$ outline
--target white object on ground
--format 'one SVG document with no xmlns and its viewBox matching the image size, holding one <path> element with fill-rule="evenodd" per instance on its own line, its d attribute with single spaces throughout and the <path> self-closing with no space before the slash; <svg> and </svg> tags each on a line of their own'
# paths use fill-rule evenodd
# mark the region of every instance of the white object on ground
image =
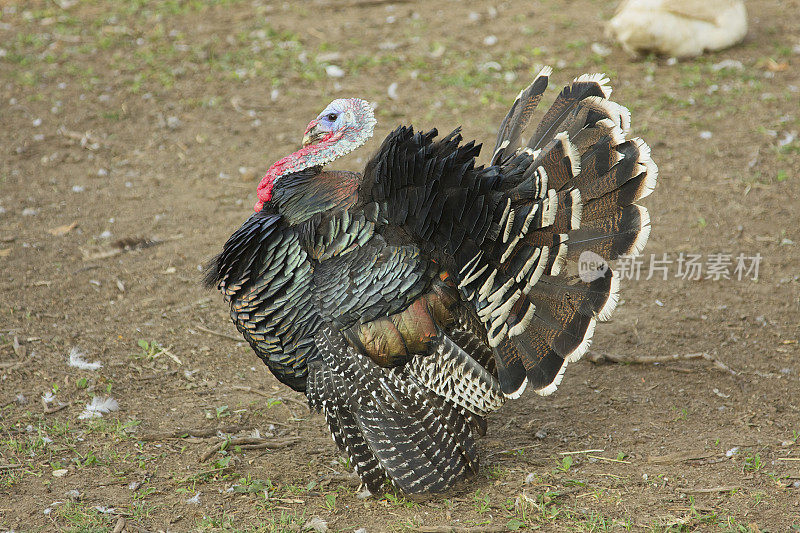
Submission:
<svg viewBox="0 0 800 533">
<path fill-rule="evenodd" d="M 606 25 L 606 34 L 619 41 L 628 52 L 635 54 L 654 52 L 674 57 L 689 57 L 699 55 L 708 50 L 720 50 L 736 44 L 744 38 L 747 32 L 747 16 L 743 0 L 623 0 L 614 16 Z"/>
</svg>

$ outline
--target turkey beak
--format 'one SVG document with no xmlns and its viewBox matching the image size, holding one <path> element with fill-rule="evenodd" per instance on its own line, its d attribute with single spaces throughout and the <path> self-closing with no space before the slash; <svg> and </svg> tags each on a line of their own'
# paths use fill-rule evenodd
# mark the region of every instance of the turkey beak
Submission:
<svg viewBox="0 0 800 533">
<path fill-rule="evenodd" d="M 304 147 L 305 146 L 312 144 L 318 141 L 322 136 L 325 132 L 320 129 L 318 124 L 316 121 L 312 121 L 308 126 L 305 132 L 302 143 Z"/>
</svg>

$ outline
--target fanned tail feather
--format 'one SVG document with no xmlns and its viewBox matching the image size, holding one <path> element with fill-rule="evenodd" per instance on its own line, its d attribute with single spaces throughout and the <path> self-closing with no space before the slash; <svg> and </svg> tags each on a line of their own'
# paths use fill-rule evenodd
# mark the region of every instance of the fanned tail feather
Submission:
<svg viewBox="0 0 800 533">
<path fill-rule="evenodd" d="M 618 300 L 619 281 L 610 269 L 592 279 L 583 279 L 579 274 L 580 253 L 588 250 L 600 256 L 607 264 L 623 255 L 641 253 L 651 230 L 646 209 L 633 203 L 653 192 L 658 172 L 647 145 L 640 139 L 625 139 L 631 127 L 629 111 L 609 99 L 608 79 L 601 75 L 583 75 L 564 89 L 544 116 L 527 146 L 510 156 L 506 145 L 502 164 L 506 195 L 502 212 L 495 219 L 497 238 L 492 246 L 484 246 L 459 272 L 463 294 L 472 302 L 487 329 L 489 342 L 494 349 L 500 386 L 508 397 L 517 397 L 530 385 L 538 394 L 549 394 L 559 386 L 568 363 L 578 360 L 588 350 L 597 321 L 608 319 Z M 504 122 L 498 142 L 507 128 Z"/>
</svg>

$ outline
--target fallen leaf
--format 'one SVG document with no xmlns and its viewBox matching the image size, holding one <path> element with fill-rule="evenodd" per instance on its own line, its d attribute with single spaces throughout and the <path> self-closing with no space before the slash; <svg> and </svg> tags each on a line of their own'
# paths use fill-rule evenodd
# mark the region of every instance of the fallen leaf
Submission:
<svg viewBox="0 0 800 533">
<path fill-rule="evenodd" d="M 780 72 L 788 70 L 788 62 L 783 62 L 779 63 L 770 58 L 767 60 L 766 65 L 767 70 L 774 72 Z"/>
<path fill-rule="evenodd" d="M 78 223 L 79 222 L 75 221 L 68 225 L 63 225 L 52 229 L 48 231 L 51 235 L 56 236 L 63 236 L 65 235 L 77 227 Z"/>
<path fill-rule="evenodd" d="M 7 248 L 5 249 L 0 249 L 0 257 L 8 257 L 10 254 L 12 250 L 12 248 Z"/>
</svg>

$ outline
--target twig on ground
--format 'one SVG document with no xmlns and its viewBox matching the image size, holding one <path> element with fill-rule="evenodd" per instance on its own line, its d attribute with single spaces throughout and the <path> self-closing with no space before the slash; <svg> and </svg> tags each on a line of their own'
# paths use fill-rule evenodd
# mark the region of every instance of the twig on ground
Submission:
<svg viewBox="0 0 800 533">
<path fill-rule="evenodd" d="M 0 471 L 18 469 L 18 468 L 22 468 L 25 466 L 22 464 L 0 464 Z"/>
<path fill-rule="evenodd" d="M 272 425 L 279 426 L 292 429 L 297 429 L 297 426 L 295 425 L 285 423 L 273 420 L 264 420 L 264 423 L 268 425 Z"/>
<path fill-rule="evenodd" d="M 162 373 L 144 376 L 139 377 L 134 379 L 138 381 L 147 381 L 155 379 L 162 379 L 166 377 L 170 377 L 178 373 L 178 369 L 173 369 L 173 370 Z"/>
<path fill-rule="evenodd" d="M 93 134 L 90 130 L 83 133 L 66 129 L 64 126 L 58 127 L 57 133 L 67 138 L 78 142 L 80 146 L 89 150 L 92 151 L 96 150 L 101 147 L 105 148 L 108 146 L 106 142 Z"/>
<path fill-rule="evenodd" d="M 599 453 L 604 452 L 604 449 L 589 449 L 585 450 L 573 451 L 558 452 L 560 456 L 561 455 L 573 455 L 580 454 Z"/>
<path fill-rule="evenodd" d="M 181 234 L 164 239 L 137 237 L 129 237 L 120 239 L 102 247 L 94 247 L 86 249 L 80 248 L 84 261 L 89 261 L 109 258 L 127 252 L 144 249 L 182 238 Z"/>
<path fill-rule="evenodd" d="M 60 411 L 66 408 L 71 405 L 71 402 L 64 403 L 60 403 L 60 401 L 58 405 L 51 405 L 42 398 L 41 402 L 42 402 L 44 414 L 52 414 Z"/>
<path fill-rule="evenodd" d="M 243 342 L 243 338 L 232 335 L 225 333 L 216 331 L 206 328 L 202 326 L 193 326 L 194 329 L 197 329 L 206 333 L 238 342 Z"/>
<path fill-rule="evenodd" d="M 13 343 L 12 344 L 14 353 L 19 357 L 24 359 L 27 353 L 26 347 L 20 343 L 18 337 L 15 335 L 13 339 Z"/>
<path fill-rule="evenodd" d="M 290 437 L 277 442 L 275 441 L 269 441 L 265 440 L 264 442 L 239 445 L 243 449 L 249 449 L 253 450 L 264 449 L 277 449 L 287 447 L 292 445 L 299 441 L 301 437 Z"/>
<path fill-rule="evenodd" d="M 28 354 L 26 346 L 20 343 L 18 336 L 14 335 L 13 341 L 10 345 L 15 355 L 22 360 L 11 362 L 0 363 L 0 370 L 11 370 L 21 366 L 23 366 L 32 360 L 34 356 L 34 352 L 32 351 Z"/>
<path fill-rule="evenodd" d="M 286 447 L 294 444 L 300 440 L 300 437 L 291 437 L 280 439 L 268 439 L 253 437 L 240 437 L 222 441 L 212 446 L 205 451 L 199 459 L 199 462 L 204 462 L 211 458 L 214 454 L 224 448 L 226 449 L 232 446 L 238 446 L 244 449 L 276 449 Z"/>
<path fill-rule="evenodd" d="M 151 533 L 151 531 L 144 527 L 136 523 L 129 520 L 128 520 L 125 525 L 126 529 L 130 530 L 132 529 L 139 532 L 140 533 Z"/>
<path fill-rule="evenodd" d="M 730 373 L 733 375 L 739 375 L 739 372 L 735 371 L 718 359 L 705 352 L 692 353 L 686 354 L 658 355 L 649 356 L 643 355 L 622 355 L 594 352 L 590 352 L 587 356 L 588 361 L 598 364 L 606 363 L 637 364 L 652 364 L 686 360 L 703 359 L 712 363 L 719 369 Z"/>
<path fill-rule="evenodd" d="M 479 526 L 423 526 L 411 529 L 413 531 L 423 533 L 500 533 L 510 531 L 510 530 L 507 526 L 489 525 L 483 525 Z"/>
<path fill-rule="evenodd" d="M 287 404 L 290 403 L 300 406 L 306 409 L 309 409 L 308 404 L 290 397 L 282 396 L 276 396 L 249 386 L 237 385 L 232 385 L 230 389 L 240 391 L 249 392 L 265 398 L 279 400 L 289 411 L 293 418 L 297 418 L 295 414 Z"/>
<path fill-rule="evenodd" d="M 171 432 L 155 433 L 143 435 L 141 438 L 142 441 L 155 441 L 171 439 L 180 439 L 188 436 L 191 437 L 204 438 L 213 437 L 220 433 L 235 433 L 246 430 L 253 429 L 252 425 L 245 426 L 241 425 L 230 425 L 211 428 L 179 429 Z"/>
<path fill-rule="evenodd" d="M 123 517 L 119 517 L 119 518 L 112 532 L 113 533 L 123 533 L 121 532 L 125 529 L 126 523 L 126 519 Z"/>
<path fill-rule="evenodd" d="M 539 443 L 540 444 L 527 445 L 514 448 L 506 449 L 491 453 L 486 455 L 487 458 L 505 454 L 512 454 L 519 451 L 540 447 L 543 444 Z"/>
<path fill-rule="evenodd" d="M 691 460 L 697 460 L 709 458 L 718 454 L 715 452 L 691 451 L 687 452 L 680 452 L 658 456 L 649 456 L 646 462 L 656 464 L 665 464 L 681 462 Z"/>
<path fill-rule="evenodd" d="M 0 363 L 0 370 L 13 370 L 20 367 L 24 366 L 28 363 L 32 361 L 34 357 L 33 352 L 25 359 L 20 361 L 14 362 L 10 362 Z"/>
<path fill-rule="evenodd" d="M 178 484 L 182 484 L 187 482 L 193 479 L 201 477 L 206 475 L 220 473 L 232 468 L 232 464 L 231 466 L 224 466 L 220 468 L 216 468 L 195 473 L 187 476 L 183 478 L 176 482 Z"/>
<path fill-rule="evenodd" d="M 340 10 L 352 8 L 362 8 L 378 6 L 386 4 L 393 4 L 410 2 L 410 0 L 356 0 L 356 1 L 344 3 L 340 3 L 334 2 L 324 7 L 330 7 L 337 11 Z"/>
<path fill-rule="evenodd" d="M 303 401 L 300 401 L 290 397 L 279 397 L 282 401 L 291 403 L 303 408 L 307 410 L 310 410 L 308 403 Z"/>
<path fill-rule="evenodd" d="M 230 389 L 243 391 L 253 393 L 265 398 L 269 400 L 279 400 L 282 405 L 288 410 L 291 418 L 297 420 L 299 419 L 291 408 L 287 404 L 287 402 L 283 402 L 284 398 L 278 398 L 263 391 L 247 386 L 237 385 L 233 385 Z"/>
<path fill-rule="evenodd" d="M 620 463 L 627 464 L 631 464 L 631 461 L 623 460 L 622 459 L 610 458 L 595 455 L 587 454 L 587 457 L 593 458 L 599 460 L 610 462 Z"/>
<path fill-rule="evenodd" d="M 153 359 L 157 358 L 159 355 L 164 354 L 171 358 L 175 362 L 182 367 L 182 361 L 174 354 L 170 351 L 171 347 L 167 348 L 159 347 L 157 352 L 155 352 L 152 356 Z"/>
<path fill-rule="evenodd" d="M 707 488 L 687 489 L 683 488 L 678 490 L 681 492 L 688 493 L 707 493 L 728 492 L 741 489 L 741 486 L 719 486 L 717 487 Z"/>
<path fill-rule="evenodd" d="M 606 477 L 610 477 L 616 479 L 623 479 L 623 477 L 618 475 L 607 473 L 598 473 L 594 475 L 596 475 Z"/>
<path fill-rule="evenodd" d="M 170 311 L 178 313 L 182 313 L 191 309 L 194 307 L 202 305 L 211 302 L 212 298 L 207 296 L 199 299 L 189 304 L 185 304 L 181 306 L 175 306 L 169 309 Z"/>
<path fill-rule="evenodd" d="M 274 396 L 267 393 L 258 389 L 248 386 L 234 385 L 230 387 L 233 390 L 248 392 L 270 399 L 274 399 Z"/>
</svg>

